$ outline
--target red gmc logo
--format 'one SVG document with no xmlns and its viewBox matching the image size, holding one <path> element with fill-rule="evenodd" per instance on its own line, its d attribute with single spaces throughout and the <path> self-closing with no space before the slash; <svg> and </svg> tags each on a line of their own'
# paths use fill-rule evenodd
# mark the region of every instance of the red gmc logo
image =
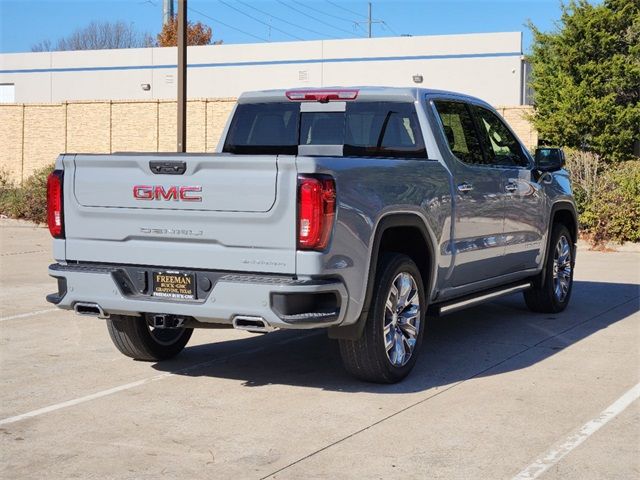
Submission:
<svg viewBox="0 0 640 480">
<path fill-rule="evenodd" d="M 202 202 L 202 196 L 193 194 L 203 191 L 201 186 L 173 186 L 165 187 L 161 185 L 150 186 L 146 185 L 137 185 L 133 187 L 133 195 L 136 200 L 157 200 L 172 201 L 195 202 Z"/>
</svg>

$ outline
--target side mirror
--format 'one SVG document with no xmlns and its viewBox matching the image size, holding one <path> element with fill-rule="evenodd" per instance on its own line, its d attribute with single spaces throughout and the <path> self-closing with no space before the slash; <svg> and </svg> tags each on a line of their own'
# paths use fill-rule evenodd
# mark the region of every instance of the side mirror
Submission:
<svg viewBox="0 0 640 480">
<path fill-rule="evenodd" d="M 563 150 L 560 148 L 542 147 L 536 149 L 535 156 L 535 165 L 536 169 L 542 172 L 550 172 L 559 170 L 565 165 L 565 156 Z"/>
</svg>

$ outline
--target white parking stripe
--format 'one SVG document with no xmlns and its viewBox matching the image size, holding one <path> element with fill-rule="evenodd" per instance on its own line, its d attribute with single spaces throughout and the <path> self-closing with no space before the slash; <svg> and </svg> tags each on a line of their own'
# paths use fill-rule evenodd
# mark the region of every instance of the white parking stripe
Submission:
<svg viewBox="0 0 640 480">
<path fill-rule="evenodd" d="M 21 314 L 5 317 L 0 317 L 0 322 L 3 321 L 12 320 L 21 318 L 25 318 L 52 312 L 59 310 L 55 308 L 51 309 L 48 309 L 36 311 L 28 313 Z"/>
<path fill-rule="evenodd" d="M 619 398 L 596 417 L 585 424 L 576 432 L 560 443 L 558 443 L 546 453 L 515 476 L 512 480 L 532 480 L 537 478 L 558 462 L 587 439 L 628 407 L 632 403 L 640 397 L 640 383 L 638 383 Z"/>
<path fill-rule="evenodd" d="M 251 354 L 270 348 L 280 346 L 289 343 L 306 339 L 321 334 L 315 331 L 315 333 L 297 336 L 291 338 L 287 338 L 279 342 L 258 347 L 249 350 L 245 350 L 221 357 L 189 366 L 174 372 L 167 372 L 133 382 L 118 386 L 74 399 L 52 405 L 25 413 L 0 420 L 0 425 L 4 425 L 35 417 L 100 398 L 160 380 L 169 376 L 182 374 L 242 355 Z"/>
<path fill-rule="evenodd" d="M 133 388 L 165 377 L 172 374 L 168 372 L 156 376 L 122 385 L 109 389 L 101 391 L 82 397 L 56 404 L 19 415 L 0 420 L 0 425 L 8 424 L 34 417 L 65 408 L 83 403 L 115 393 Z"/>
</svg>

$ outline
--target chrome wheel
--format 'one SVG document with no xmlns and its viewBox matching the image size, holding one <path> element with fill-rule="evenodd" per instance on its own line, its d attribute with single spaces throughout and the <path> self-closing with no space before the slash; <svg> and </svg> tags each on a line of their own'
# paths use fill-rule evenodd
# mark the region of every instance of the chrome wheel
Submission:
<svg viewBox="0 0 640 480">
<path fill-rule="evenodd" d="M 412 354 L 416 344 L 420 327 L 420 302 L 417 284 L 413 276 L 405 272 L 401 272 L 394 278 L 386 300 L 384 315 L 383 329 L 386 353 L 389 360 L 394 367 L 401 367 L 407 364 Z"/>
<path fill-rule="evenodd" d="M 553 279 L 554 295 L 559 302 L 563 302 L 567 296 L 571 283 L 571 276 L 572 272 L 571 257 L 572 253 L 570 243 L 566 236 L 562 235 L 559 239 L 555 249 L 553 267 Z"/>
</svg>

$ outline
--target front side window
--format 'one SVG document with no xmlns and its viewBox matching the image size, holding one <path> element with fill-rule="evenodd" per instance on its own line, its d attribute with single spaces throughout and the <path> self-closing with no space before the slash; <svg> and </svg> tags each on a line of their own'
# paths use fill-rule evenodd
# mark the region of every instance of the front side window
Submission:
<svg viewBox="0 0 640 480">
<path fill-rule="evenodd" d="M 444 134 L 452 153 L 460 160 L 465 163 L 473 165 L 481 165 L 486 164 L 482 149 L 473 120 L 467 105 L 461 102 L 449 101 L 434 101 L 436 109 L 442 123 Z"/>
<path fill-rule="evenodd" d="M 525 167 L 529 165 L 529 161 L 525 155 L 521 146 L 516 138 L 497 115 L 489 110 L 478 106 L 471 106 L 477 121 L 480 134 L 488 161 L 492 164 L 499 166 L 518 166 Z"/>
</svg>

